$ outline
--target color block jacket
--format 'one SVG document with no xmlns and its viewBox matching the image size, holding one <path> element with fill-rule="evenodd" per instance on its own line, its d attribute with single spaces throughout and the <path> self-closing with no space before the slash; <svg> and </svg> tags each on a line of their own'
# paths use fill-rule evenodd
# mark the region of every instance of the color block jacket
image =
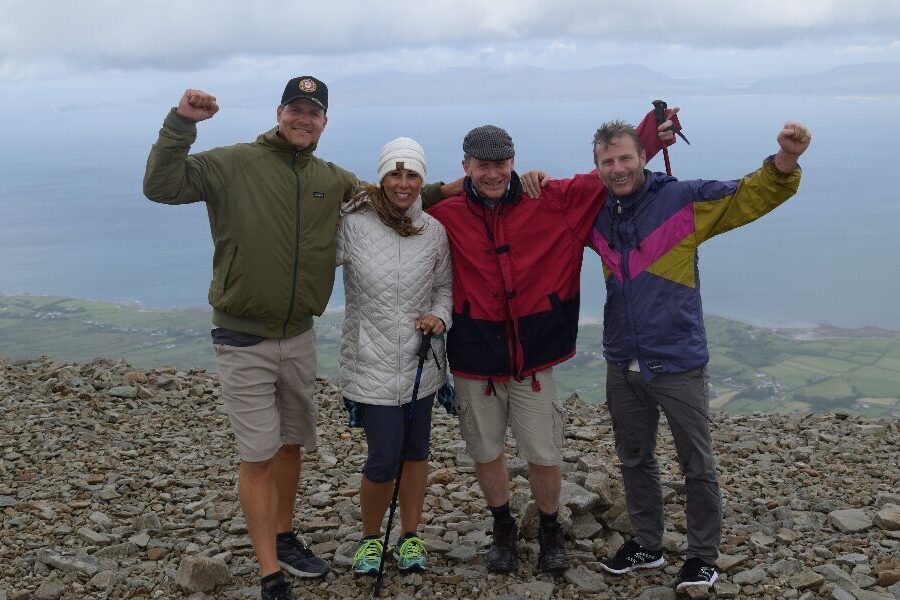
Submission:
<svg viewBox="0 0 900 600">
<path fill-rule="evenodd" d="M 278 136 L 274 128 L 260 135 L 254 142 L 231 145 L 188 155 L 197 133 L 197 125 L 171 109 L 149 154 L 144 179 L 144 194 L 153 201 L 172 205 L 205 201 L 214 245 L 213 274 L 207 299 L 213 308 L 213 322 L 219 327 L 269 338 L 293 337 L 312 327 L 313 318 L 324 311 L 333 288 L 335 257 L 335 235 L 340 204 L 351 196 L 359 182 L 353 174 L 313 155 L 314 145 L 301 151 Z M 439 184 L 423 187 L 423 197 L 440 198 Z"/>
<path fill-rule="evenodd" d="M 649 380 L 657 374 L 688 371 L 705 365 L 709 358 L 699 289 L 698 246 L 712 237 L 751 222 L 774 209 L 797 192 L 801 174 L 799 167 L 789 174 L 780 173 L 770 156 L 761 168 L 736 181 L 680 181 L 664 174 L 646 172 L 647 180 L 640 190 L 627 197 L 610 196 L 607 204 L 598 216 L 590 235 L 591 244 L 601 257 L 606 280 L 607 296 L 604 312 L 604 355 L 609 362 L 625 365 L 637 358 L 644 378 Z"/>
<path fill-rule="evenodd" d="M 442 319 L 448 328 L 452 325 L 452 272 L 446 233 L 438 220 L 422 212 L 420 198 L 406 211 L 414 226 L 424 227 L 420 234 L 404 237 L 382 223 L 375 210 L 367 209 L 343 215 L 337 237 L 337 262 L 342 265 L 346 303 L 341 339 L 339 378 L 344 397 L 361 403 L 381 405 L 398 405 L 410 402 L 418 360 L 417 353 L 421 338 L 420 332 L 414 328 L 415 319 L 431 313 Z M 444 336 L 432 338 L 432 352 L 424 364 L 417 398 L 422 398 L 437 391 L 446 380 L 446 360 Z"/>
<path fill-rule="evenodd" d="M 539 199 L 530 199 L 523 193 L 512 194 L 492 210 L 471 192 L 448 198 L 427 210 L 444 225 L 449 238 L 453 268 L 453 326 L 448 335 L 448 356 L 452 374 L 464 377 L 503 381 L 511 377 L 519 380 L 568 359 L 575 354 L 580 298 L 580 272 L 584 250 L 593 221 L 607 196 L 596 170 L 570 179 L 554 180 L 544 187 Z M 651 157 L 662 148 L 651 111 L 637 129 L 642 143 Z M 513 189 L 519 178 L 513 174 Z"/>
</svg>

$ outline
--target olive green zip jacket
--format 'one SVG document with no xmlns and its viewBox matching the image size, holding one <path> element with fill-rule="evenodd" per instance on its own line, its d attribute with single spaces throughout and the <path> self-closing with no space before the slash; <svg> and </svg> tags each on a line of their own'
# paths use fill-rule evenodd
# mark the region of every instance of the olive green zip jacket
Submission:
<svg viewBox="0 0 900 600">
<path fill-rule="evenodd" d="M 212 238 L 214 243 L 213 274 L 207 297 L 214 310 L 213 322 L 220 327 L 269 338 L 287 338 L 311 329 L 314 317 L 323 313 L 333 288 L 335 263 L 335 235 L 341 202 L 351 197 L 359 182 L 353 174 L 313 155 L 314 146 L 300 150 L 281 139 L 274 128 L 260 135 L 255 142 L 238 144 L 189 155 L 189 148 L 196 138 L 196 124 L 171 110 L 148 157 L 143 186 L 144 193 L 150 200 L 171 205 L 206 201 Z M 428 186 L 432 197 L 436 189 L 440 186 Z"/>
</svg>

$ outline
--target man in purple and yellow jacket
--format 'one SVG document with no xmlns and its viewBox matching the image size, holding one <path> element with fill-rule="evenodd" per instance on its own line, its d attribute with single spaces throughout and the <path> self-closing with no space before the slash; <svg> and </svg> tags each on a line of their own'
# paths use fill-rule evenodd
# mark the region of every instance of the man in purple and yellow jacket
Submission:
<svg viewBox="0 0 900 600">
<path fill-rule="evenodd" d="M 601 562 L 605 571 L 620 575 L 636 569 L 661 567 L 666 563 L 660 550 L 664 528 L 662 492 L 654 453 L 660 408 L 665 414 L 672 433 L 685 481 L 688 548 L 677 586 L 678 591 L 693 585 L 711 587 L 718 577 L 715 567 L 721 535 L 722 506 L 708 424 L 707 345 L 699 288 L 698 246 L 712 237 L 751 222 L 779 206 L 797 191 L 801 174 L 797 159 L 810 145 L 810 132 L 798 123 L 788 122 L 776 138 L 780 149 L 753 172 L 736 181 L 681 180 L 645 170 L 646 155 L 632 126 L 617 120 L 603 125 L 594 136 L 594 155 L 600 177 L 610 194 L 596 220 L 589 239 L 602 259 L 607 291 L 604 313 L 604 355 L 607 361 L 607 400 L 614 427 L 617 456 L 621 462 L 628 510 L 635 534 L 612 558 Z"/>
</svg>

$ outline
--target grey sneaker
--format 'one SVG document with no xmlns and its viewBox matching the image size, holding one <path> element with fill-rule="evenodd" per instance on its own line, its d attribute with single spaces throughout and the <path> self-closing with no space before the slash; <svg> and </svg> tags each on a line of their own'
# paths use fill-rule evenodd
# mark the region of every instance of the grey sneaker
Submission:
<svg viewBox="0 0 900 600">
<path fill-rule="evenodd" d="M 319 558 L 300 541 L 293 532 L 289 534 L 279 534 L 276 540 L 276 552 L 279 563 L 289 574 L 304 578 L 313 578 L 323 576 L 330 570 L 327 563 Z"/>
</svg>

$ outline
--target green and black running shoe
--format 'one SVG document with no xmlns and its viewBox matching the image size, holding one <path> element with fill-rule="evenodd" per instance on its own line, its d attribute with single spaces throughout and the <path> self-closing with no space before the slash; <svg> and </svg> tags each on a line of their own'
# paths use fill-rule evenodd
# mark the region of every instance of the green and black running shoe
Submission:
<svg viewBox="0 0 900 600">
<path fill-rule="evenodd" d="M 373 576 L 377 576 L 381 560 L 383 548 L 383 543 L 380 537 L 366 537 L 361 540 L 354 556 L 353 567 L 356 574 L 360 574 Z"/>
<path fill-rule="evenodd" d="M 393 547 L 393 554 L 398 564 L 398 569 L 403 572 L 421 572 L 426 570 L 427 560 L 427 552 L 424 545 L 424 540 L 413 534 L 408 534 L 400 540 L 399 546 Z"/>
</svg>

